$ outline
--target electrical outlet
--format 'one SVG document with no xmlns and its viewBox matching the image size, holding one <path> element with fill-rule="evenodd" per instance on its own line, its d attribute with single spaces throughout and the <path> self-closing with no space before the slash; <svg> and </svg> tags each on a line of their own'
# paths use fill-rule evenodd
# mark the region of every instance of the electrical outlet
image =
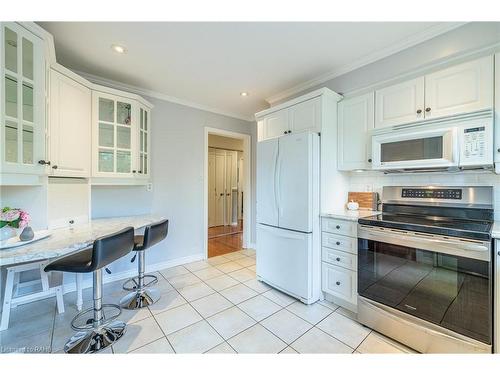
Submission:
<svg viewBox="0 0 500 375">
<path fill-rule="evenodd" d="M 153 189 L 153 184 L 151 183 L 147 183 L 146 187 L 148 192 L 151 192 Z"/>
</svg>

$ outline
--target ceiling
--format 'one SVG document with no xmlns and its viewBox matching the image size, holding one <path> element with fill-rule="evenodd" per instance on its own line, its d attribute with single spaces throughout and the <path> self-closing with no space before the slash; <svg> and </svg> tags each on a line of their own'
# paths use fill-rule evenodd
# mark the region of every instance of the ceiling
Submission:
<svg viewBox="0 0 500 375">
<path fill-rule="evenodd" d="M 254 113 L 268 107 L 266 100 L 272 101 L 306 88 L 431 38 L 451 29 L 454 25 L 436 22 L 393 22 L 263 23 L 120 22 L 40 22 L 39 24 L 54 36 L 58 62 L 71 69 L 141 88 L 159 95 L 172 97 L 180 102 L 240 118 L 251 119 Z M 119 55 L 111 49 L 112 43 L 126 46 L 127 54 Z M 246 98 L 239 95 L 242 91 L 250 93 Z"/>
</svg>

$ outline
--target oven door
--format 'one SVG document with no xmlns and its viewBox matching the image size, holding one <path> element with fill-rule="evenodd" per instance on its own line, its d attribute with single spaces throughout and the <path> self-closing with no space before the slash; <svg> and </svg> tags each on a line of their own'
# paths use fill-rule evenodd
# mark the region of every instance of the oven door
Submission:
<svg viewBox="0 0 500 375">
<path fill-rule="evenodd" d="M 358 292 L 360 296 L 426 321 L 445 329 L 490 345 L 492 341 L 492 285 L 491 246 L 489 242 L 455 239 L 412 232 L 359 225 L 358 230 Z"/>
<path fill-rule="evenodd" d="M 372 138 L 373 160 L 373 169 L 383 170 L 433 168 L 447 168 L 458 167 L 459 160 L 457 138 L 457 129 L 453 127 L 440 128 L 442 129 L 431 128 L 415 130 L 408 129 L 384 134 L 374 135 Z"/>
</svg>

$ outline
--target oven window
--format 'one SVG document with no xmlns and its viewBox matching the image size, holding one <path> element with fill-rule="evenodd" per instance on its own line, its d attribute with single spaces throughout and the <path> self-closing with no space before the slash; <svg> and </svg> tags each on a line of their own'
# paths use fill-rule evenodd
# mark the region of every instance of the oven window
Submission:
<svg viewBox="0 0 500 375">
<path fill-rule="evenodd" d="M 410 161 L 415 160 L 438 159 L 443 158 L 443 136 L 439 136 L 435 137 L 424 138 L 393 142 L 381 144 L 381 162 L 389 162 Z"/>
<path fill-rule="evenodd" d="M 364 239 L 358 239 L 358 294 L 362 296 L 485 343 L 491 344 L 492 328 L 492 314 L 491 267 L 489 262 L 455 256 Z"/>
</svg>

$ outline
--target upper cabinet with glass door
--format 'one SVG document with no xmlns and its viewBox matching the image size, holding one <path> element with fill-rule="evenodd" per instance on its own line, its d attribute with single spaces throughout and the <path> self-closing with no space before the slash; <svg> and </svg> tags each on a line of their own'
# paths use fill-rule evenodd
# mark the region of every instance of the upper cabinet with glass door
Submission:
<svg viewBox="0 0 500 375">
<path fill-rule="evenodd" d="M 139 106 L 139 118 L 138 141 L 138 151 L 136 168 L 136 177 L 143 178 L 150 178 L 150 137 L 151 127 L 150 122 L 151 120 L 150 111 L 147 107 Z"/>
<path fill-rule="evenodd" d="M 95 91 L 93 93 L 93 155 L 92 159 L 93 171 L 93 177 L 133 177 L 136 168 L 135 163 L 135 156 L 137 152 L 136 141 L 136 136 L 138 127 L 135 108 L 137 106 L 136 101 L 129 99 Z"/>
<path fill-rule="evenodd" d="M 20 173 L 40 175 L 45 174 L 45 102 L 44 98 L 45 86 L 45 59 L 43 53 L 43 41 L 16 23 L 1 23 L 1 70 L 2 74 L 1 85 L 1 132 L 0 145 L 2 173 Z"/>
</svg>

